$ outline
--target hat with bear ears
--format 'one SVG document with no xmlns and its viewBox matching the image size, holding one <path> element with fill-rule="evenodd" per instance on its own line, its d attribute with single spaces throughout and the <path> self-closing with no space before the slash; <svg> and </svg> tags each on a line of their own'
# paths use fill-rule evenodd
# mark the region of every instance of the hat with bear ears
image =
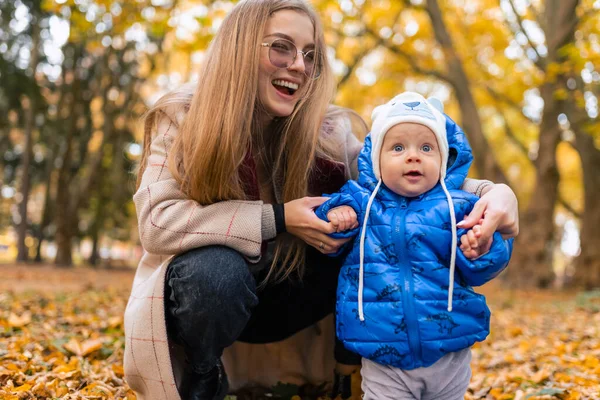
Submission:
<svg viewBox="0 0 600 400">
<path fill-rule="evenodd" d="M 377 180 L 381 179 L 380 167 L 379 163 L 381 148 L 387 131 L 397 124 L 404 123 L 415 123 L 423 125 L 427 127 L 433 132 L 436 137 L 442 158 L 441 167 L 441 180 L 445 179 L 449 151 L 446 133 L 446 119 L 443 113 L 443 104 L 436 98 L 425 99 L 422 95 L 414 92 L 403 92 L 395 97 L 387 103 L 375 108 L 372 114 L 372 128 L 370 134 L 372 146 L 371 152 L 371 156 L 373 167 L 373 171 Z"/>
</svg>

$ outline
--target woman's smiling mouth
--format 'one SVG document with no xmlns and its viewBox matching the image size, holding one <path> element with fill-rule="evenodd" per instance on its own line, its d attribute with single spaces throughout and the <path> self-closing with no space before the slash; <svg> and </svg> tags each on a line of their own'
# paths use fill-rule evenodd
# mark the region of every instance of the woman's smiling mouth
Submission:
<svg viewBox="0 0 600 400">
<path fill-rule="evenodd" d="M 276 90 L 280 93 L 291 96 L 292 95 L 298 90 L 299 86 L 297 83 L 291 82 L 286 80 L 278 79 L 277 80 L 273 80 L 272 83 Z"/>
</svg>

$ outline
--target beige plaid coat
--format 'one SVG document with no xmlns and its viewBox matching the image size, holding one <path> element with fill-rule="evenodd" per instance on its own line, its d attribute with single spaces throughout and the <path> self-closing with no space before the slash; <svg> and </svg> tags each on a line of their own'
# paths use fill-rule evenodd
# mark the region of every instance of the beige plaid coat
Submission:
<svg viewBox="0 0 600 400">
<path fill-rule="evenodd" d="M 185 116 L 184 112 L 172 109 L 158 117 L 157 128 L 152 141 L 150 153 L 140 186 L 133 198 L 137 211 L 140 239 L 144 252 L 136 273 L 130 298 L 125 313 L 126 349 L 124 363 L 126 380 L 140 399 L 179 399 L 175 381 L 175 371 L 179 371 L 179 358 L 170 354 L 167 337 L 164 310 L 164 288 L 166 267 L 174 255 L 197 247 L 213 245 L 225 245 L 238 251 L 250 261 L 258 261 L 261 254 L 261 242 L 276 237 L 275 223 L 272 207 L 259 201 L 229 201 L 203 206 L 188 198 L 181 192 L 166 163 L 174 139 Z M 343 161 L 347 171 L 356 171 L 356 158 L 362 145 L 352 133 L 349 120 L 339 117 L 332 121 L 326 121 L 324 132 L 336 135 L 344 151 Z M 282 194 L 275 190 L 277 198 Z"/>
<path fill-rule="evenodd" d="M 125 376 L 128 384 L 136 393 L 139 399 L 180 399 L 175 383 L 182 369 L 182 357 L 168 344 L 164 308 L 164 289 L 166 268 L 173 256 L 193 248 L 212 245 L 225 245 L 238 251 L 253 263 L 260 259 L 262 242 L 276 237 L 275 223 L 272 207 L 264 204 L 260 201 L 227 201 L 205 206 L 187 198 L 181 191 L 166 164 L 171 146 L 185 115 L 184 110 L 170 109 L 158 117 L 157 128 L 152 141 L 150 153 L 140 186 L 134 196 L 138 219 L 140 240 L 145 252 L 139 263 L 125 314 L 125 328 L 126 342 L 124 360 Z M 352 134 L 351 122 L 345 116 L 324 121 L 322 134 L 333 135 L 342 150 L 340 162 L 344 164 L 347 178 L 355 178 L 357 157 L 363 144 Z M 477 194 L 487 181 L 466 180 L 463 189 Z M 276 198 L 280 201 L 280 188 L 274 187 Z M 325 332 L 332 337 L 333 328 Z M 314 351 L 323 352 L 322 348 Z"/>
</svg>

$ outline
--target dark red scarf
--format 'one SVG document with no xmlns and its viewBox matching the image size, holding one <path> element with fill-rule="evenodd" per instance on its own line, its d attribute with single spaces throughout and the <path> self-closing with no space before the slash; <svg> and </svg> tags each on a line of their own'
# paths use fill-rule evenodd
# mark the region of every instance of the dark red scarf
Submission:
<svg viewBox="0 0 600 400">
<path fill-rule="evenodd" d="M 345 167 L 343 163 L 336 162 L 321 158 L 317 158 L 315 165 L 309 176 L 308 191 L 311 195 L 318 196 L 322 194 L 330 194 L 336 192 L 343 186 L 346 181 Z M 244 191 L 250 200 L 260 200 L 260 195 L 259 186 L 256 169 L 256 164 L 251 152 L 248 152 L 240 169 L 240 176 L 244 186 Z"/>
</svg>

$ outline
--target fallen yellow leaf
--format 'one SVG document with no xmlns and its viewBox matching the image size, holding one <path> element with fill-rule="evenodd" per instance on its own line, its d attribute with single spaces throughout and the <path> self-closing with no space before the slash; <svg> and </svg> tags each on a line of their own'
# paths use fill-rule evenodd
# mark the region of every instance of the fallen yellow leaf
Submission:
<svg viewBox="0 0 600 400">
<path fill-rule="evenodd" d="M 81 352 L 80 356 L 85 356 L 92 353 L 97 350 L 101 349 L 103 342 L 99 339 L 90 339 L 88 340 L 87 340 L 81 344 Z"/>
<path fill-rule="evenodd" d="M 20 393 L 29 391 L 32 387 L 32 385 L 27 383 L 17 387 L 16 387 L 13 389 L 12 390 L 13 393 Z"/>
<path fill-rule="evenodd" d="M 124 370 L 122 366 L 121 365 L 113 364 L 112 363 L 111 367 L 113 371 L 117 377 L 122 378 L 124 375 Z"/>
<path fill-rule="evenodd" d="M 74 354 L 80 357 L 82 352 L 81 345 L 75 338 L 71 338 L 69 342 L 63 345 L 64 348 Z"/>
<path fill-rule="evenodd" d="M 584 366 L 588 368 L 593 369 L 599 366 L 600 364 L 600 360 L 597 358 L 589 355 L 585 357 Z"/>
<path fill-rule="evenodd" d="M 122 325 L 123 321 L 123 317 L 121 316 L 116 316 L 108 319 L 108 327 L 111 328 L 116 328 Z"/>
<path fill-rule="evenodd" d="M 18 316 L 15 314 L 11 312 L 8 321 L 9 326 L 15 328 L 20 328 L 30 323 L 31 321 L 31 313 L 27 312 L 20 316 Z"/>
<path fill-rule="evenodd" d="M 532 376 L 531 380 L 536 383 L 538 383 L 538 384 L 546 380 L 550 377 L 551 373 L 548 371 L 544 369 L 541 369 Z"/>
</svg>

